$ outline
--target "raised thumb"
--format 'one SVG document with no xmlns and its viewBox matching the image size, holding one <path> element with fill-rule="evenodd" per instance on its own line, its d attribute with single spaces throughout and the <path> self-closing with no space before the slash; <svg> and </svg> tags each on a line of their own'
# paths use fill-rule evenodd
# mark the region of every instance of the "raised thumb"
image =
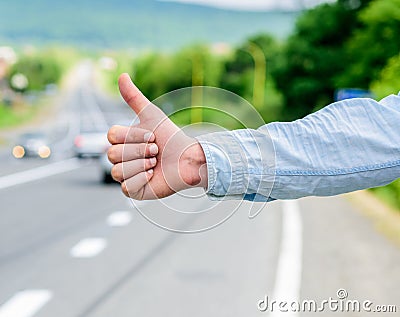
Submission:
<svg viewBox="0 0 400 317">
<path fill-rule="evenodd" d="M 121 95 L 126 102 L 135 112 L 139 118 L 143 118 L 146 116 L 150 117 L 150 116 L 154 115 L 159 112 L 159 109 L 148 100 L 139 89 L 135 86 L 130 77 L 126 72 L 120 75 L 118 82 L 119 88 Z"/>
</svg>

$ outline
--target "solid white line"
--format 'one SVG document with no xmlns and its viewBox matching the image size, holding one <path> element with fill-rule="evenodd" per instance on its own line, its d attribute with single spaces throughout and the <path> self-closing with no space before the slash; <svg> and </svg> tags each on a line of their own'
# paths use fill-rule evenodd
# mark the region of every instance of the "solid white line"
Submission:
<svg viewBox="0 0 400 317">
<path fill-rule="evenodd" d="M 107 241 L 105 239 L 101 238 L 86 238 L 77 243 L 70 251 L 70 255 L 73 257 L 78 258 L 89 258 L 93 257 L 97 255 L 103 251 L 107 245 Z"/>
<path fill-rule="evenodd" d="M 12 298 L 0 307 L 0 317 L 30 317 L 36 314 L 53 296 L 51 292 L 47 290 L 25 290 L 15 294 Z"/>
<path fill-rule="evenodd" d="M 26 183 L 45 178 L 55 175 L 63 173 L 80 168 L 83 165 L 75 158 L 70 159 L 46 165 L 41 167 L 35 168 L 29 170 L 8 175 L 0 177 L 0 189 L 7 188 Z"/>
<path fill-rule="evenodd" d="M 300 211 L 298 202 L 295 200 L 290 200 L 288 201 L 282 201 L 283 205 L 282 236 L 281 249 L 278 261 L 277 273 L 274 290 L 272 299 L 278 302 L 285 301 L 289 303 L 299 301 L 300 295 L 302 268 L 302 227 Z M 270 313 L 270 316 L 283 316 L 287 317 L 292 316 L 296 316 L 299 314 L 290 311 L 290 306 L 288 312 L 280 312 L 277 304 L 274 311 Z"/>
<path fill-rule="evenodd" d="M 132 214 L 130 212 L 126 211 L 118 211 L 120 212 L 115 212 L 109 215 L 107 219 L 107 224 L 112 227 L 122 227 L 127 225 L 131 222 L 132 218 Z"/>
</svg>

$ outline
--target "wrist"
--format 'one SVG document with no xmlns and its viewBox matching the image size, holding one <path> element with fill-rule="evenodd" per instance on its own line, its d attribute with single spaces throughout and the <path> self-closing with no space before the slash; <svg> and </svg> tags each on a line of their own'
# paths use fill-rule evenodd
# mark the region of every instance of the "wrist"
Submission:
<svg viewBox="0 0 400 317">
<path fill-rule="evenodd" d="M 200 144 L 196 140 L 193 144 L 186 148 L 181 157 L 180 162 L 181 176 L 184 182 L 187 186 L 187 188 L 194 187 L 200 187 L 207 188 L 208 182 L 207 169 L 206 158 L 203 150 Z"/>
</svg>

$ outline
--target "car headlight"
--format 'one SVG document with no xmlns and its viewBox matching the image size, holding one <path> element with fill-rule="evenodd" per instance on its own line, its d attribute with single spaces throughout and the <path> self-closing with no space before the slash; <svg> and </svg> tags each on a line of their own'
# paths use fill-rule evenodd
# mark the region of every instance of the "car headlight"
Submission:
<svg viewBox="0 0 400 317">
<path fill-rule="evenodd" d="M 25 151 L 24 147 L 23 147 L 19 145 L 18 145 L 14 147 L 12 151 L 13 156 L 18 159 L 23 158 L 25 155 Z"/>
<path fill-rule="evenodd" d="M 51 155 L 51 151 L 49 147 L 47 146 L 41 146 L 38 150 L 38 154 L 40 158 L 47 158 Z"/>
</svg>

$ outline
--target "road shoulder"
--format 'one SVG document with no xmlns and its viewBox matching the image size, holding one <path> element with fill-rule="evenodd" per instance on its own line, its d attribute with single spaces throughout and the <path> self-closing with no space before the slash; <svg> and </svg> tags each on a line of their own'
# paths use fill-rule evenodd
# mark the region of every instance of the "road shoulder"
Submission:
<svg viewBox="0 0 400 317">
<path fill-rule="evenodd" d="M 355 208 L 359 212 L 367 217 L 372 221 L 375 228 L 398 246 L 400 248 L 400 212 L 384 203 L 374 195 L 368 191 L 364 190 L 343 195 Z"/>
</svg>

